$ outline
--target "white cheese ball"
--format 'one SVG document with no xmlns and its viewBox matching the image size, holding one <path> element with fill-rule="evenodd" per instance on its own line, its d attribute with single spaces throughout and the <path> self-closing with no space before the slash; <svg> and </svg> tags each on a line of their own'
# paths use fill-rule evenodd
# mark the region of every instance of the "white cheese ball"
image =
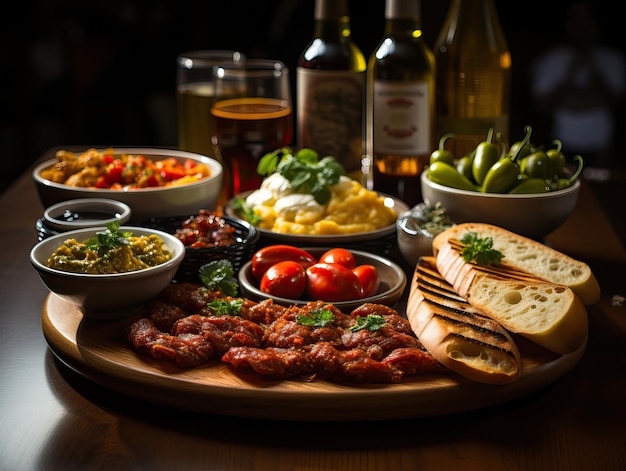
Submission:
<svg viewBox="0 0 626 471">
<path fill-rule="evenodd" d="M 317 203 L 311 194 L 290 194 L 277 200 L 274 205 L 274 210 L 277 216 L 287 221 L 293 221 L 305 223 L 311 221 L 316 221 L 322 218 L 325 211 L 325 207 Z"/>
<path fill-rule="evenodd" d="M 276 201 L 271 191 L 267 189 L 260 188 L 260 189 L 254 191 L 247 196 L 245 200 L 247 205 L 253 208 L 253 207 L 262 205 L 269 206 L 273 206 Z"/>
<path fill-rule="evenodd" d="M 277 200 L 289 194 L 293 193 L 292 188 L 288 180 L 278 173 L 274 173 L 264 179 L 259 189 L 264 189 L 270 191 L 273 196 L 275 200 Z"/>
<path fill-rule="evenodd" d="M 277 200 L 293 192 L 288 180 L 277 173 L 274 173 L 263 179 L 259 189 L 252 191 L 246 198 L 246 202 L 248 206 L 253 207 L 261 205 L 266 206 L 273 206 Z"/>
</svg>

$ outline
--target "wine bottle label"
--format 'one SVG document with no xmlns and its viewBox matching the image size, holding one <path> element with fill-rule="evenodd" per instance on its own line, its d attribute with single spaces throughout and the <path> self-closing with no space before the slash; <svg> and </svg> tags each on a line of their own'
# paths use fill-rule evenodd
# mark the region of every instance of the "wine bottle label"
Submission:
<svg viewBox="0 0 626 471">
<path fill-rule="evenodd" d="M 432 152 L 430 140 L 431 130 L 428 83 L 422 82 L 401 83 L 376 80 L 373 86 L 373 145 L 375 154 L 384 153 L 399 155 L 423 155 Z"/>
<path fill-rule="evenodd" d="M 364 103 L 365 72 L 317 70 L 298 67 L 297 72 L 297 97 L 298 147 L 308 147 L 314 149 L 322 156 L 331 155 L 349 172 L 360 171 L 363 151 Z"/>
</svg>

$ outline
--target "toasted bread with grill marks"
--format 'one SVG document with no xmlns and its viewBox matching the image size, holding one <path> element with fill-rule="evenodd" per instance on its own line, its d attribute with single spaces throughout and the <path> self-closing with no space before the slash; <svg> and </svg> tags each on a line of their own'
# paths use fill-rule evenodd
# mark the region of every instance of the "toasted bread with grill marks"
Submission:
<svg viewBox="0 0 626 471">
<path fill-rule="evenodd" d="M 406 313 L 413 330 L 427 350 L 440 362 L 452 370 L 472 380 L 492 384 L 503 384 L 515 381 L 521 373 L 521 357 L 517 346 L 508 332 L 494 320 L 484 315 L 455 292 L 452 287 L 438 272 L 434 257 L 421 257 L 416 265 L 408 300 Z"/>
</svg>

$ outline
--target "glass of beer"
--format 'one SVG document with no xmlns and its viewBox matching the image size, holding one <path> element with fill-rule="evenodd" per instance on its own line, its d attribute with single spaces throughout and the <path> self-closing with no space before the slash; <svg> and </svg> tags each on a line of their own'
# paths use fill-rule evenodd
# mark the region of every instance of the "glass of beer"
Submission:
<svg viewBox="0 0 626 471">
<path fill-rule="evenodd" d="M 186 151 L 196 153 L 216 158 L 214 147 L 211 142 L 211 137 L 215 134 L 211 114 L 211 107 L 216 99 L 234 96 L 234 91 L 222 85 L 219 97 L 216 92 L 216 67 L 226 65 L 235 67 L 245 62 L 246 56 L 238 51 L 224 50 L 198 50 L 180 54 L 177 58 L 176 87 L 178 126 L 178 149 Z"/>
<path fill-rule="evenodd" d="M 216 93 L 221 97 L 214 102 L 211 111 L 214 121 L 216 152 L 219 152 L 225 168 L 224 184 L 230 197 L 259 188 L 262 178 L 257 171 L 258 161 L 267 153 L 282 147 L 291 145 L 293 136 L 293 118 L 291 88 L 288 67 L 280 61 L 268 59 L 247 59 L 244 64 L 216 66 Z M 235 90 L 235 97 L 223 98 L 227 90 Z"/>
</svg>

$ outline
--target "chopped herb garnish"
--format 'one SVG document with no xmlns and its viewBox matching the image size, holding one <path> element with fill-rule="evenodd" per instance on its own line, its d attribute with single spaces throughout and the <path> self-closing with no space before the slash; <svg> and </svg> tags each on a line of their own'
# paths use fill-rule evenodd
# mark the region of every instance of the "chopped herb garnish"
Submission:
<svg viewBox="0 0 626 471">
<path fill-rule="evenodd" d="M 207 306 L 213 311 L 214 315 L 219 316 L 239 316 L 241 308 L 243 304 L 243 299 L 239 298 L 232 299 L 230 300 L 217 298 L 208 303 Z"/>
<path fill-rule="evenodd" d="M 407 217 L 406 228 L 416 233 L 420 230 L 433 237 L 449 228 L 454 224 L 448 214 L 446 209 L 440 201 L 434 204 L 421 203 L 412 208 Z"/>
<path fill-rule="evenodd" d="M 245 220 L 251 224 L 256 226 L 259 225 L 262 220 L 262 218 L 257 214 L 252 209 L 246 202 L 243 198 L 236 196 L 232 202 L 232 209 Z"/>
<path fill-rule="evenodd" d="M 331 310 L 325 309 L 318 309 L 310 311 L 306 316 L 304 314 L 297 317 L 297 323 L 301 325 L 309 326 L 317 328 L 326 326 L 334 321 L 334 315 Z"/>
<path fill-rule="evenodd" d="M 490 237 L 480 238 L 476 232 L 468 232 L 461 237 L 461 241 L 464 245 L 461 255 L 466 263 L 474 262 L 479 265 L 486 266 L 492 264 L 499 264 L 504 256 L 500 251 L 493 249 L 493 239 Z"/>
<path fill-rule="evenodd" d="M 98 255 L 101 256 L 113 249 L 119 247 L 128 243 L 128 239 L 132 236 L 132 232 L 123 232 L 119 230 L 120 222 L 117 220 L 109 223 L 106 230 L 101 232 L 97 232 L 96 235 L 88 239 L 86 243 L 87 248 L 98 252 Z"/>
<path fill-rule="evenodd" d="M 345 175 L 345 169 L 331 156 L 325 156 L 320 161 L 318 152 L 308 148 L 299 149 L 294 155 L 290 147 L 283 147 L 267 154 L 261 158 L 257 167 L 257 172 L 264 177 L 277 172 L 287 180 L 292 188 L 296 193 L 311 194 L 318 204 L 325 204 L 331 199 L 332 193 L 330 187 L 337 184 L 341 176 Z"/>
<path fill-rule="evenodd" d="M 212 292 L 218 291 L 227 296 L 237 296 L 238 292 L 238 283 L 234 276 L 234 269 L 232 263 L 226 259 L 218 259 L 210 262 L 200 267 L 199 272 L 199 276 L 203 284 Z"/>
<path fill-rule="evenodd" d="M 380 315 L 373 315 L 371 314 L 364 317 L 359 315 L 356 316 L 354 325 L 350 327 L 350 331 L 355 332 L 362 330 L 375 331 L 383 327 L 386 323 L 385 319 Z"/>
</svg>

